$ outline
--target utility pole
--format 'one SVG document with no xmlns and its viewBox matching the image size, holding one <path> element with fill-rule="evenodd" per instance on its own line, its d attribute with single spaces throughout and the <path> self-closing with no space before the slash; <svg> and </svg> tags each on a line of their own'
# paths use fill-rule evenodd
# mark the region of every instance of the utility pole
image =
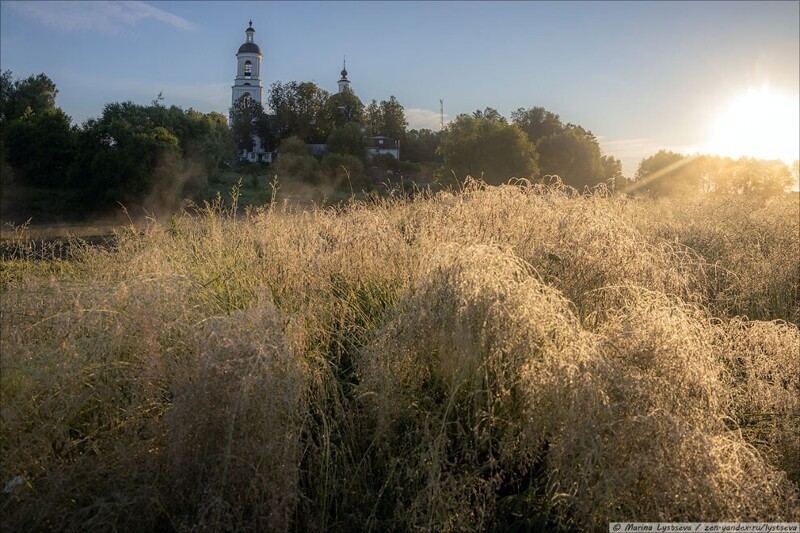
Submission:
<svg viewBox="0 0 800 533">
<path fill-rule="evenodd" d="M 444 129 L 443 106 L 443 99 L 440 99 L 440 131 Z"/>
</svg>

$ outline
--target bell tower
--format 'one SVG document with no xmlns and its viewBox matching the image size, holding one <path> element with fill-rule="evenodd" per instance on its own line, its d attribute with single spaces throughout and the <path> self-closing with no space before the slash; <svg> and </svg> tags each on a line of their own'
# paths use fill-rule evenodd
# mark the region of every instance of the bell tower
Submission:
<svg viewBox="0 0 800 533">
<path fill-rule="evenodd" d="M 263 56 L 259 47 L 254 41 L 255 30 L 252 25 L 252 20 L 250 20 L 249 27 L 245 30 L 246 36 L 246 41 L 240 46 L 236 55 L 237 61 L 237 72 L 232 90 L 232 105 L 240 98 L 246 94 L 260 104 L 262 104 L 263 89 L 261 79 L 261 61 Z"/>
<path fill-rule="evenodd" d="M 338 93 L 341 93 L 347 90 L 352 90 L 350 86 L 351 82 L 347 79 L 346 60 L 345 58 L 343 61 L 343 68 L 341 72 L 341 78 L 337 81 L 338 89 Z"/>
</svg>

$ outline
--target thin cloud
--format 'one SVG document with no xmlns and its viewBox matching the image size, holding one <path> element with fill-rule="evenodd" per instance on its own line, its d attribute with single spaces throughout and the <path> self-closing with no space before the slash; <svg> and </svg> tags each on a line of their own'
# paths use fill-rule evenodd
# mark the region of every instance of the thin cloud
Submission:
<svg viewBox="0 0 800 533">
<path fill-rule="evenodd" d="M 405 117 L 409 124 L 408 129 L 429 129 L 435 131 L 439 131 L 441 124 L 441 115 L 439 111 L 417 108 L 405 108 Z M 446 126 L 451 121 L 446 113 L 444 122 Z"/>
<path fill-rule="evenodd" d="M 69 32 L 91 31 L 112 34 L 134 27 L 142 20 L 153 19 L 185 31 L 195 31 L 199 28 L 192 22 L 140 1 L 103 2 L 85 1 L 63 2 L 54 1 L 18 2 L 5 2 L 7 7 L 26 17 L 34 19 L 45 26 Z"/>
</svg>

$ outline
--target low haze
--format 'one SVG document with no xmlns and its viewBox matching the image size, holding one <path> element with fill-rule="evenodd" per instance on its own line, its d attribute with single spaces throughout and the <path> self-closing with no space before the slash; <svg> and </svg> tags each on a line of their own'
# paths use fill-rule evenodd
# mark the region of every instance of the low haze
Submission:
<svg viewBox="0 0 800 533">
<path fill-rule="evenodd" d="M 105 103 L 130 100 L 146 105 L 162 92 L 165 104 L 227 114 L 236 64 L 235 55 L 251 18 L 256 31 L 255 39 L 264 53 L 262 79 L 266 88 L 275 81 L 312 81 L 334 93 L 344 55 L 353 89 L 364 103 L 396 96 L 405 109 L 410 128 L 440 129 L 439 99 L 444 99 L 444 120 L 490 106 L 508 118 L 515 108 L 541 106 L 595 133 L 605 153 L 622 159 L 625 175 L 633 175 L 640 160 L 662 148 L 688 153 L 715 147 L 715 132 L 733 107 L 748 91 L 766 91 L 787 102 L 782 128 L 789 132 L 789 153 L 730 154 L 797 158 L 797 119 L 798 80 L 799 4 L 795 2 L 557 2 L 28 2 L 1 2 L 0 66 L 19 78 L 42 72 L 52 78 L 59 91 L 56 103 L 77 123 L 99 116 Z"/>
</svg>

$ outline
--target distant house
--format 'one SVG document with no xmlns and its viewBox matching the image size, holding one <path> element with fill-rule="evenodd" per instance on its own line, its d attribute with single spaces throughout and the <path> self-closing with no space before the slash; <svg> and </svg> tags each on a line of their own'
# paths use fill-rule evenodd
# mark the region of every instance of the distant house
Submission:
<svg viewBox="0 0 800 533">
<path fill-rule="evenodd" d="M 385 136 L 374 136 L 372 139 L 372 146 L 367 148 L 367 157 L 371 158 L 376 155 L 383 154 L 388 154 L 399 160 L 400 140 Z"/>
</svg>

